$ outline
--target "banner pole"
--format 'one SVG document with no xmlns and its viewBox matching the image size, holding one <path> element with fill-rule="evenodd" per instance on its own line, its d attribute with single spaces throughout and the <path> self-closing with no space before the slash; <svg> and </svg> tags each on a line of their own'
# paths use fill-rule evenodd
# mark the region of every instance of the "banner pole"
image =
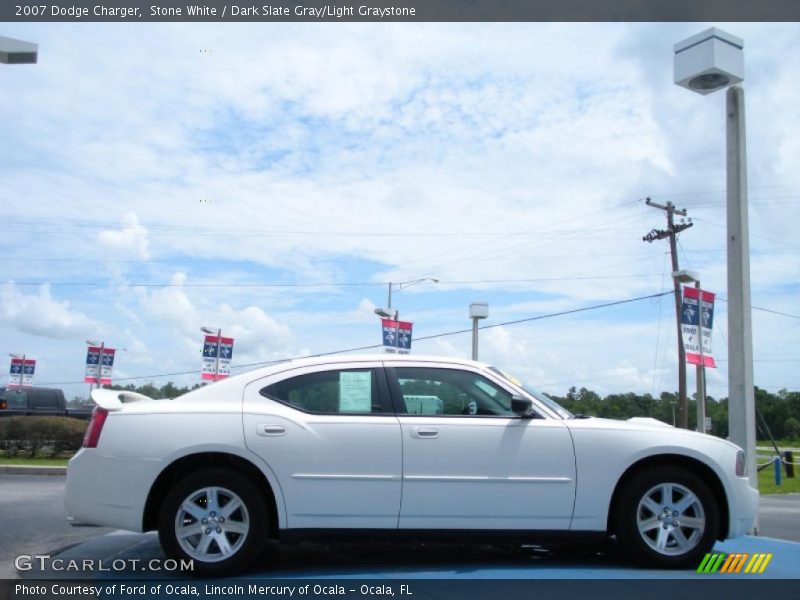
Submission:
<svg viewBox="0 0 800 600">
<path fill-rule="evenodd" d="M 696 430 L 702 433 L 706 433 L 705 420 L 705 370 L 703 346 L 703 294 L 700 281 L 695 281 L 695 287 L 698 292 L 698 316 L 699 362 L 696 368 L 696 380 L 697 424 Z"/>
</svg>

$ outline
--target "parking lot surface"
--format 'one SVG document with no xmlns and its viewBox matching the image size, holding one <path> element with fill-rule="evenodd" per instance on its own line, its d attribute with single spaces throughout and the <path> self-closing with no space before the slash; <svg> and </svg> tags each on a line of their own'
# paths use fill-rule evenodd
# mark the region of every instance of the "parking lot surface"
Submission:
<svg viewBox="0 0 800 600">
<path fill-rule="evenodd" d="M 496 545 L 440 544 L 303 544 L 270 545 L 247 577 L 292 578 L 329 578 L 424 579 L 447 578 L 489 579 L 498 578 L 590 579 L 605 578 L 614 579 L 700 577 L 693 571 L 664 572 L 640 569 L 630 564 L 617 554 L 613 545 L 588 548 Z M 0 529 L 0 569 L 4 578 L 19 576 L 26 578 L 156 578 L 182 576 L 186 574 L 148 569 L 148 561 L 164 559 L 155 533 L 140 534 L 97 528 L 74 528 L 66 523 L 62 501 L 64 478 L 49 476 L 0 475 L 0 507 L 8 517 L 8 526 Z M 716 544 L 716 552 L 773 553 L 773 558 L 763 576 L 773 578 L 800 578 L 800 543 L 763 537 L 745 537 Z M 800 539 L 800 494 L 762 497 L 761 516 L 762 533 L 772 532 Z M 34 565 L 30 570 L 18 573 L 14 567 L 14 557 L 21 554 L 49 554 L 65 561 L 102 560 L 107 566 L 114 560 L 128 561 L 124 569 L 91 573 L 59 571 Z"/>
</svg>

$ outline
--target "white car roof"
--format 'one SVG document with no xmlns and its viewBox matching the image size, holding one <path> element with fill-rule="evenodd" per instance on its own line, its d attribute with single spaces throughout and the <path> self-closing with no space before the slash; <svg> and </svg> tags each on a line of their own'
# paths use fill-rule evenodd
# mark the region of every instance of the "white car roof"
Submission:
<svg viewBox="0 0 800 600">
<path fill-rule="evenodd" d="M 383 362 L 400 363 L 436 363 L 444 365 L 470 366 L 474 368 L 485 369 L 489 366 L 484 363 L 453 357 L 422 355 L 413 355 L 382 353 L 372 354 L 341 354 L 311 357 L 302 357 L 256 368 L 202 387 L 188 393 L 178 398 L 197 398 L 201 396 L 217 397 L 219 392 L 224 392 L 227 387 L 233 388 L 240 387 L 258 379 L 286 370 L 314 366 L 322 366 L 330 364 L 350 364 Z"/>
<path fill-rule="evenodd" d="M 311 357 L 301 357 L 266 366 L 250 372 L 246 374 L 262 376 L 269 373 L 279 372 L 288 368 L 293 368 L 332 364 L 374 362 L 418 362 L 452 364 L 482 368 L 488 367 L 485 363 L 454 357 L 426 355 L 394 354 L 386 353 L 376 353 L 372 354 L 341 354 Z"/>
</svg>

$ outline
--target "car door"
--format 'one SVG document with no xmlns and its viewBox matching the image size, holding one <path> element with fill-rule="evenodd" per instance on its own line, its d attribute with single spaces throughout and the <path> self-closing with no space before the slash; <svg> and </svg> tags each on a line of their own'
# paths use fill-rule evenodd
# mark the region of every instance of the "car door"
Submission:
<svg viewBox="0 0 800 600">
<path fill-rule="evenodd" d="M 570 433 L 562 421 L 548 418 L 523 419 L 511 411 L 512 391 L 491 373 L 466 366 L 386 361 L 387 372 L 401 427 L 403 440 L 403 494 L 399 525 L 400 529 L 491 529 L 528 530 L 569 529 L 574 505 L 576 478 L 574 449 Z"/>
<path fill-rule="evenodd" d="M 288 370 L 252 383 L 245 388 L 243 418 L 246 445 L 269 465 L 278 478 L 285 502 L 288 528 L 397 528 L 401 491 L 401 439 L 399 422 L 391 407 L 385 376 L 380 362 L 331 364 Z"/>
</svg>

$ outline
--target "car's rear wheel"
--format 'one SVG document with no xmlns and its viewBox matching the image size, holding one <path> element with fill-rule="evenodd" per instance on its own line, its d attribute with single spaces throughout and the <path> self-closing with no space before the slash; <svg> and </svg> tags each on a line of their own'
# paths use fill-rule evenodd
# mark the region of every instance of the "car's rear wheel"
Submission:
<svg viewBox="0 0 800 600">
<path fill-rule="evenodd" d="M 709 488 L 697 475 L 683 468 L 662 466 L 641 472 L 626 484 L 621 493 L 616 515 L 616 534 L 622 549 L 635 561 L 660 568 L 681 568 L 696 567 L 704 555 L 713 545 L 719 533 L 719 511 L 713 494 Z"/>
<path fill-rule="evenodd" d="M 195 574 L 216 575 L 237 572 L 249 566 L 258 556 L 267 538 L 268 521 L 264 499 L 253 484 L 244 476 L 234 471 L 221 468 L 210 468 L 193 473 L 178 481 L 165 498 L 159 514 L 159 539 L 166 554 L 174 559 L 193 560 Z"/>
</svg>

